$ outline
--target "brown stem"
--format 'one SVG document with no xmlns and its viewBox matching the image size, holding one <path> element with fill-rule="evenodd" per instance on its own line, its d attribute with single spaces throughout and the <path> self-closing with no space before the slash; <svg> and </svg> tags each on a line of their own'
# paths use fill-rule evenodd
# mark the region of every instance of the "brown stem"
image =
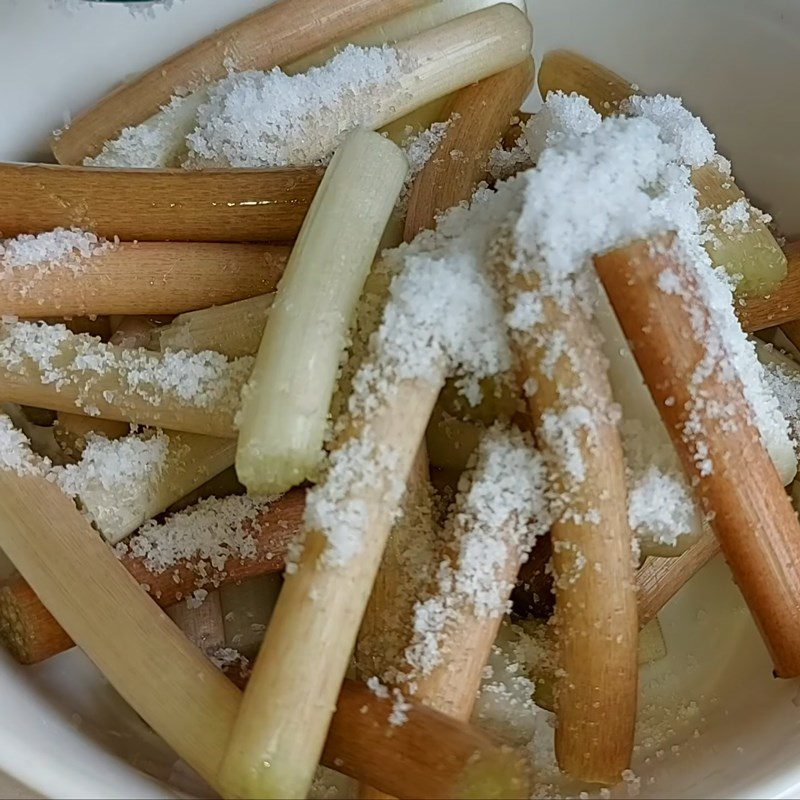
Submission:
<svg viewBox="0 0 800 800">
<path fill-rule="evenodd" d="M 85 259 L 76 271 L 55 268 L 42 274 L 36 266 L 13 269 L 4 279 L 0 314 L 22 317 L 107 315 L 171 315 L 236 301 L 271 292 L 275 289 L 286 263 L 291 248 L 279 245 L 160 242 L 156 243 L 125 243 Z"/>
<path fill-rule="evenodd" d="M 477 185 L 484 177 L 490 151 L 498 143 L 509 126 L 509 121 L 531 89 L 534 81 L 535 71 L 532 58 L 520 64 L 463 89 L 456 94 L 446 110 L 445 116 L 453 119 L 440 145 L 415 180 L 410 194 L 406 221 L 405 238 L 409 242 L 419 231 L 435 227 L 435 215 L 471 197 Z"/>
<path fill-rule="evenodd" d="M 321 168 L 250 169 L 190 171 L 179 169 L 105 169 L 36 164 L 0 163 L 0 215 L 4 237 L 76 225 L 110 239 L 117 237 L 124 241 L 258 242 L 270 241 L 292 241 L 296 236 L 323 174 Z"/>
<path fill-rule="evenodd" d="M 543 99 L 552 91 L 574 92 L 586 97 L 597 112 L 603 116 L 607 116 L 616 112 L 622 102 L 637 92 L 637 87 L 609 69 L 577 53 L 567 50 L 554 50 L 545 54 L 539 71 L 538 84 Z"/>
<path fill-rule="evenodd" d="M 507 791 L 506 797 L 527 797 L 525 781 L 515 756 L 493 745 L 487 736 L 476 729 L 421 704 L 412 702 L 406 723 L 394 728 L 387 723 L 393 706 L 393 699 L 379 699 L 364 685 L 345 679 L 321 759 L 324 764 L 399 798 L 442 798 L 502 796 L 494 793 L 501 789 Z"/>
<path fill-rule="evenodd" d="M 728 380 L 716 369 L 696 386 L 691 378 L 709 353 L 695 332 L 699 320 L 711 337 L 717 336 L 699 290 L 696 276 L 682 264 L 671 247 L 671 238 L 652 243 L 640 242 L 595 259 L 597 269 L 648 386 L 687 471 L 691 477 L 725 557 L 770 650 L 778 677 L 800 676 L 800 524 L 758 433 L 738 379 Z M 666 271 L 682 286 L 680 293 L 666 293 L 659 288 L 659 278 Z M 708 407 L 724 409 L 724 414 L 709 414 Z"/>
<path fill-rule="evenodd" d="M 585 477 L 574 477 L 562 454 L 540 434 L 540 445 L 552 460 L 557 493 L 566 497 L 572 513 L 557 520 L 551 528 L 556 597 L 554 627 L 557 633 L 560 677 L 556 685 L 556 754 L 560 768 L 575 778 L 591 782 L 615 783 L 630 764 L 637 702 L 637 621 L 631 546 L 632 535 L 628 524 L 623 454 L 618 430 L 611 413 L 611 391 L 602 357 L 589 323 L 575 301 L 567 310 L 551 297 L 543 296 L 542 320 L 514 340 L 522 383 L 532 378 L 538 389 L 526 399 L 538 433 L 546 419 L 568 414 L 574 406 L 589 408 L 591 427 L 574 430 Z M 548 344 L 557 330 L 568 349 L 553 366 L 547 366 Z M 508 276 L 516 291 L 534 291 L 539 287 L 535 275 Z"/>
<path fill-rule="evenodd" d="M 646 559 L 636 576 L 638 592 L 639 625 L 642 627 L 657 616 L 666 603 L 704 566 L 719 552 L 719 544 L 712 532 L 706 530 L 698 542 L 677 557 L 653 557 Z"/>
</svg>

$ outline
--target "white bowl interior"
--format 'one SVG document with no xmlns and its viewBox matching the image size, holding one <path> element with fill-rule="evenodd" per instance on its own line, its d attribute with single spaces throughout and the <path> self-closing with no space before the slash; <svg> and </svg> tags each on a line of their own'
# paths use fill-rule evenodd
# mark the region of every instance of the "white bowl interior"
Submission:
<svg viewBox="0 0 800 800">
<path fill-rule="evenodd" d="M 555 47 L 571 47 L 599 60 L 639 83 L 646 90 L 680 93 L 718 135 L 719 149 L 732 159 L 740 184 L 777 219 L 787 236 L 800 234 L 800 166 L 796 153 L 800 103 L 800 4 L 791 0 L 528 0 L 536 27 L 537 55 Z M 641 778 L 641 797 L 792 797 L 800 788 L 800 725 L 796 683 L 774 680 L 764 648 L 724 564 L 715 562 L 697 576 L 661 615 L 669 656 L 644 670 L 642 678 L 642 709 L 634 772 Z M 46 136 L 70 110 L 77 111 L 120 81 L 224 23 L 267 3 L 248 0 L 186 0 L 147 19 L 115 6 L 88 6 L 70 14 L 52 6 L 50 0 L 0 0 L 0 160 L 47 160 Z M 159 797 L 203 793 L 202 783 L 183 768 L 79 652 L 72 651 L 34 668 L 21 669 L 0 653 L 0 770 L 42 795 L 65 797 Z"/>
</svg>

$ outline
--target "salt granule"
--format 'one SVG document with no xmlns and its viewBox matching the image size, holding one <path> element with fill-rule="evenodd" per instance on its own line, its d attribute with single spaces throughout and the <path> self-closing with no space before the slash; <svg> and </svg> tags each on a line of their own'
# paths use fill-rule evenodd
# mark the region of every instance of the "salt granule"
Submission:
<svg viewBox="0 0 800 800">
<path fill-rule="evenodd" d="M 714 160 L 716 155 L 715 137 L 706 127 L 701 120 L 685 108 L 680 98 L 658 94 L 654 96 L 646 96 L 634 95 L 622 102 L 620 109 L 622 112 L 637 117 L 648 119 L 659 127 L 664 142 L 674 147 L 681 162 L 691 167 L 699 167 Z"/>
<path fill-rule="evenodd" d="M 251 71 L 231 74 L 209 88 L 207 101 L 197 111 L 197 127 L 187 137 L 189 149 L 188 161 L 204 165 L 243 167 L 297 166 L 325 163 L 349 131 L 361 126 L 372 128 L 372 121 L 382 108 L 387 90 L 399 90 L 404 71 L 398 52 L 390 47 L 358 47 L 349 45 L 324 65 L 290 77 L 277 67 L 267 72 Z"/>
<path fill-rule="evenodd" d="M 3 278 L 16 279 L 23 277 L 32 283 L 50 273 L 59 272 L 67 275 L 80 273 L 84 269 L 85 261 L 94 256 L 109 251 L 115 244 L 90 232 L 76 227 L 68 229 L 60 227 L 46 232 L 35 234 L 22 234 L 14 238 L 0 240 L 0 282 Z"/>
<path fill-rule="evenodd" d="M 45 475 L 50 463 L 36 455 L 31 448 L 28 438 L 14 426 L 10 417 L 4 413 L 0 413 L 0 469 L 14 472 L 21 476 L 30 475 Z"/>
<path fill-rule="evenodd" d="M 199 408 L 215 407 L 232 411 L 239 406 L 239 392 L 252 367 L 253 358 L 245 357 L 230 361 L 220 354 L 211 352 L 168 351 L 160 355 L 141 348 L 125 349 L 114 347 L 86 334 L 73 334 L 62 324 L 51 325 L 19 321 L 0 324 L 0 368 L 45 384 L 54 384 L 56 388 L 75 387 L 78 393 L 78 404 L 87 411 L 86 393 L 109 385 L 109 376 L 119 383 L 121 391 L 105 389 L 102 396 L 107 402 L 124 404 L 132 394 L 150 404 L 157 405 L 172 398 Z"/>
<path fill-rule="evenodd" d="M 440 643 L 449 625 L 458 623 L 467 608 L 478 618 L 498 617 L 506 612 L 512 587 L 503 575 L 503 570 L 509 559 L 529 551 L 538 536 L 549 530 L 551 519 L 546 493 L 547 480 L 544 462 L 529 436 L 514 429 L 506 430 L 496 426 L 485 435 L 474 457 L 474 467 L 469 481 L 459 492 L 445 532 L 448 552 L 455 554 L 442 559 L 437 571 L 435 592 L 419 599 L 415 607 L 413 636 L 404 656 L 410 670 L 405 680 L 430 673 L 441 661 Z"/>
<path fill-rule="evenodd" d="M 221 570 L 229 558 L 236 557 L 246 561 L 255 557 L 257 550 L 253 529 L 259 516 L 268 506 L 272 499 L 235 495 L 221 499 L 206 498 L 160 522 L 152 520 L 146 523 L 129 539 L 116 547 L 118 555 L 129 554 L 143 558 L 148 569 L 161 573 L 178 563 L 190 559 L 196 559 L 201 562 L 210 564 L 215 570 Z"/>
</svg>

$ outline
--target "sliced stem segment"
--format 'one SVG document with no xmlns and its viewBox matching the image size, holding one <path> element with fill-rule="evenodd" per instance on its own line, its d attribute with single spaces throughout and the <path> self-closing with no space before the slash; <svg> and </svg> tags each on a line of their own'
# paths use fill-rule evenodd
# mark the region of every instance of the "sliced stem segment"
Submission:
<svg viewBox="0 0 800 800">
<path fill-rule="evenodd" d="M 63 326 L 17 322 L 0 324 L 0 395 L 10 402 L 73 413 L 77 408 L 93 416 L 226 438 L 235 437 L 234 417 L 239 405 L 239 394 L 251 367 L 251 359 L 228 361 L 218 354 L 175 351 L 159 354 L 140 349 L 133 350 L 106 344 L 92 337 L 73 334 Z"/>
<path fill-rule="evenodd" d="M 185 349 L 195 351 L 212 350 L 231 358 L 256 354 L 262 339 L 270 309 L 276 296 L 272 293 L 179 315 L 168 325 L 155 333 L 160 351 Z"/>
<path fill-rule="evenodd" d="M 615 784 L 631 759 L 637 701 L 637 634 L 636 601 L 632 559 L 632 534 L 628 523 L 624 460 L 619 432 L 613 416 L 611 391 L 597 337 L 575 299 L 568 300 L 568 306 L 540 291 L 536 272 L 503 275 L 511 305 L 518 293 L 536 292 L 541 298 L 541 311 L 529 328 L 514 335 L 522 385 L 533 386 L 526 400 L 535 425 L 537 441 L 553 469 L 553 493 L 565 506 L 551 528 L 556 601 L 555 616 L 560 674 L 556 689 L 557 726 L 555 742 L 558 765 L 571 776 L 585 781 Z"/>
<path fill-rule="evenodd" d="M 408 170 L 406 158 L 398 148 L 380 135 L 360 130 L 350 134 L 330 164 L 294 248 L 270 312 L 255 365 L 243 398 L 236 463 L 238 476 L 251 493 L 278 493 L 317 475 L 330 405 L 351 321 L 376 251 Z"/>
<path fill-rule="evenodd" d="M 17 267 L 4 276 L 0 314 L 34 318 L 60 316 L 176 314 L 231 302 L 274 291 L 290 253 L 287 246 L 256 244 L 175 243 L 122 243 L 104 253 L 94 255 L 84 260 L 77 269 L 59 269 L 57 264 L 43 272 L 39 265 Z"/>
<path fill-rule="evenodd" d="M 720 552 L 719 543 L 712 532 L 706 529 L 701 539 L 676 558 L 651 557 L 647 559 L 637 572 L 636 577 L 640 627 L 653 620 L 668 601 L 704 566 Z"/>
<path fill-rule="evenodd" d="M 283 68 L 287 74 L 297 74 L 327 61 L 348 44 L 364 47 L 392 44 L 424 32 L 455 19 L 496 4 L 499 0 L 441 0 L 437 2 L 424 4 L 392 17 L 378 24 L 362 29 L 303 58 L 292 62 Z M 502 0 L 524 12 L 525 8 L 524 0 Z"/>
<path fill-rule="evenodd" d="M 201 170 L 106 169 L 34 164 L 0 163 L 0 215 L 4 236 L 75 226 L 89 229 L 98 235 L 112 240 L 117 237 L 124 241 L 245 242 L 290 241 L 295 238 L 323 174 L 320 168 Z"/>
<path fill-rule="evenodd" d="M 436 215 L 471 197 L 478 183 L 484 178 L 489 155 L 507 129 L 510 121 L 532 88 L 535 75 L 534 61 L 530 58 L 518 64 L 459 91 L 445 109 L 444 117 L 452 120 L 436 154 L 430 159 L 415 180 L 409 198 L 405 230 L 405 241 L 410 241 L 422 230 L 434 228 Z"/>
<path fill-rule="evenodd" d="M 725 371 L 724 346 L 710 318 L 694 273 L 682 263 L 669 238 L 651 242 L 640 242 L 595 259 L 599 274 L 687 472 L 692 479 L 721 547 L 772 655 L 778 677 L 800 676 L 800 524 L 755 426 L 740 382 Z M 660 278 L 666 272 L 683 288 L 677 294 L 661 290 Z M 692 375 L 706 376 L 693 382 Z"/>
<path fill-rule="evenodd" d="M 545 497 L 545 467 L 529 436 L 496 426 L 486 433 L 479 447 L 468 482 L 462 479 L 436 566 L 437 585 L 434 598 L 421 597 L 419 609 L 424 609 L 430 599 L 441 604 L 444 620 L 436 635 L 436 647 L 429 653 L 427 643 L 415 641 L 411 651 L 420 645 L 424 655 L 414 658 L 412 678 L 416 685 L 415 698 L 457 719 L 467 721 L 471 716 L 483 675 L 522 562 L 536 535 L 546 529 L 549 519 Z"/>
</svg>

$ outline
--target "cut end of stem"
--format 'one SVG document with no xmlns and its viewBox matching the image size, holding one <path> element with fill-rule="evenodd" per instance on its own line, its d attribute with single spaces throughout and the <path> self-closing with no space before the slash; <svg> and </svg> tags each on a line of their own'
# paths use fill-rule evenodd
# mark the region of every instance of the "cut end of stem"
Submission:
<svg viewBox="0 0 800 800">
<path fill-rule="evenodd" d="M 0 591 L 0 642 L 10 653 L 15 660 L 21 664 L 30 664 L 35 662 L 30 644 L 27 630 L 21 623 L 21 613 L 14 594 L 8 587 L 2 587 Z"/>
<path fill-rule="evenodd" d="M 236 464 L 237 479 L 247 488 L 248 495 L 274 495 L 283 493 L 307 480 L 314 481 L 318 479 L 322 455 L 319 451 L 310 452 L 288 451 L 282 453 L 274 452 L 266 453 L 256 448 L 240 449 Z"/>
</svg>

